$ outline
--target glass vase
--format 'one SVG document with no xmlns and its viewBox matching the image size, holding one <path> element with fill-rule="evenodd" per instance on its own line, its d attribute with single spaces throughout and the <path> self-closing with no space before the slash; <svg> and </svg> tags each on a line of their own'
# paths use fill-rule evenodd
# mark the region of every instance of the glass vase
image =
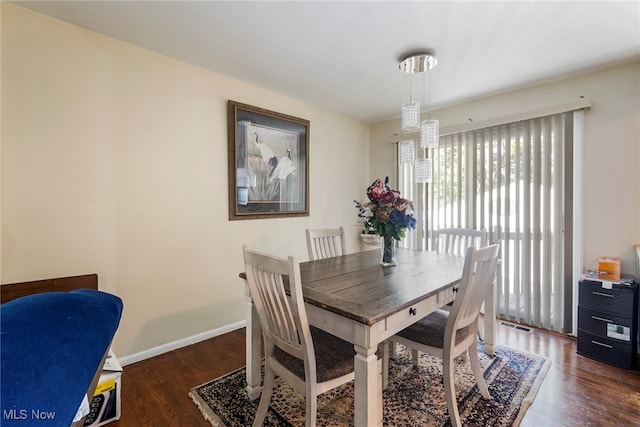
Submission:
<svg viewBox="0 0 640 427">
<path fill-rule="evenodd" d="M 381 252 L 381 260 L 380 264 L 385 267 L 389 266 L 393 266 L 397 265 L 395 249 L 395 244 L 394 239 L 390 236 L 383 236 L 383 244 Z"/>
</svg>

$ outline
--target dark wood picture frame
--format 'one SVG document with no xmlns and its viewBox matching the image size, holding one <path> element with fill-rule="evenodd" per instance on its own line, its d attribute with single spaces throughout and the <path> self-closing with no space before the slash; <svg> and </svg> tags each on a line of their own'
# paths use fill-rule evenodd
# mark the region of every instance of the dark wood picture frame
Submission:
<svg viewBox="0 0 640 427">
<path fill-rule="evenodd" d="M 309 121 L 299 118 L 229 100 L 228 105 L 228 168 L 229 220 L 237 220 L 282 217 L 309 216 Z"/>
</svg>

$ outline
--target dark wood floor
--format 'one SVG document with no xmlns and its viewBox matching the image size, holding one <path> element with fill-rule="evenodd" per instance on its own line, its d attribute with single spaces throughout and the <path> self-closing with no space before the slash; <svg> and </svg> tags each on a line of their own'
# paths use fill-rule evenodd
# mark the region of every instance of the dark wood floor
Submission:
<svg viewBox="0 0 640 427">
<path fill-rule="evenodd" d="M 629 371 L 608 366 L 576 354 L 576 339 L 534 329 L 530 333 L 499 325 L 497 336 L 497 343 L 548 357 L 552 360 L 552 365 L 535 399 L 521 423 L 521 427 L 591 426 L 640 426 L 640 371 Z M 109 425 L 114 427 L 121 426 L 190 426 L 209 426 L 186 393 L 192 388 L 245 365 L 244 328 L 212 339 L 124 367 L 122 379 L 122 420 Z"/>
</svg>

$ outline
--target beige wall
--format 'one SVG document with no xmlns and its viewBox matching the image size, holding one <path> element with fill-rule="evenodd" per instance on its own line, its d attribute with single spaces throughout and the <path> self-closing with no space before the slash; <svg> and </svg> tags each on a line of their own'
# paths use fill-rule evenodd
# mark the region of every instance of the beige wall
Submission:
<svg viewBox="0 0 640 427">
<path fill-rule="evenodd" d="M 440 120 L 441 128 L 463 125 L 471 119 L 478 122 L 540 110 L 577 101 L 583 96 L 591 99 L 592 107 L 584 114 L 583 179 L 583 265 L 588 268 L 596 268 L 598 257 L 605 255 L 623 257 L 623 273 L 635 274 L 636 262 L 633 245 L 640 242 L 640 61 L 569 78 L 554 82 L 473 101 L 432 112 L 432 117 Z M 399 121 L 390 120 L 372 126 L 372 147 L 371 170 L 373 175 L 393 174 L 392 166 L 385 162 L 394 152 L 388 141 L 399 128 Z"/>
<path fill-rule="evenodd" d="M 359 250 L 353 198 L 362 198 L 369 181 L 368 159 L 369 125 L 82 29 L 2 1 L 2 283 L 98 272 L 101 289 L 121 296 L 126 306 L 114 347 L 119 357 L 126 357 L 244 320 L 243 286 L 237 274 L 242 271 L 241 244 L 283 256 L 293 254 L 306 261 L 305 228 L 344 225 L 350 235 L 348 250 Z M 228 222 L 226 104 L 227 98 L 310 120 L 310 217 Z"/>
</svg>

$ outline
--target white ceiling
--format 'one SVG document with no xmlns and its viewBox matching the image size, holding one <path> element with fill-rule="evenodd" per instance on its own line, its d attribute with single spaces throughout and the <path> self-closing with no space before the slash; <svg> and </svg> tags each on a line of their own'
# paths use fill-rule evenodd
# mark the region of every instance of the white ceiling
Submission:
<svg viewBox="0 0 640 427">
<path fill-rule="evenodd" d="M 556 79 L 580 72 L 640 58 L 640 1 L 511 1 L 110 1 L 15 1 L 19 5 L 183 61 L 298 99 L 369 122 L 396 117 L 405 96 L 405 74 L 398 69 L 399 59 L 411 51 L 428 49 L 435 53 L 439 64 L 431 72 L 431 107 L 438 107 Z M 422 80 L 419 76 L 414 84 L 417 98 L 422 98 Z"/>
</svg>

